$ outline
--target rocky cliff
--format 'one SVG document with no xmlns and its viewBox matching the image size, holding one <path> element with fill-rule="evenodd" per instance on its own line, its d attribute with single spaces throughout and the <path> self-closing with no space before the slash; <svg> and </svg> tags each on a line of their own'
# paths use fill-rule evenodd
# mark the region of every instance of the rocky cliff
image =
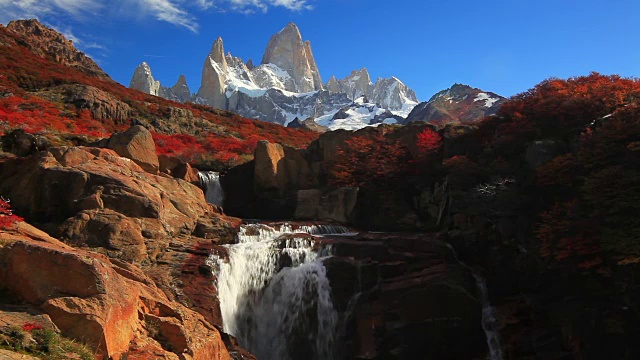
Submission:
<svg viewBox="0 0 640 360">
<path fill-rule="evenodd" d="M 0 230 L 3 242 L 0 248 L 0 287 L 17 300 L 30 304 L 48 315 L 65 336 L 86 342 L 107 358 L 129 357 L 137 360 L 184 353 L 193 359 L 229 359 L 235 344 L 215 328 L 221 324 L 211 270 L 206 265 L 209 254 L 217 244 L 231 241 L 240 221 L 223 215 L 206 202 L 201 189 L 190 183 L 159 172 L 159 162 L 150 133 L 142 127 L 135 127 L 104 142 L 108 148 L 73 147 L 54 147 L 26 158 L 10 158 L 0 161 L 0 193 L 11 199 L 13 209 L 35 224 L 61 239 L 63 243 L 25 224 Z"/>
</svg>

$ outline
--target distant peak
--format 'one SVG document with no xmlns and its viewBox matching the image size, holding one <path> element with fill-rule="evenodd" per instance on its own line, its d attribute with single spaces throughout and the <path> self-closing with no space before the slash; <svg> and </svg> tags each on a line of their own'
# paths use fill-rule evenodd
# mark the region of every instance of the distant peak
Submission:
<svg viewBox="0 0 640 360">
<path fill-rule="evenodd" d="M 299 30 L 298 26 L 293 22 L 289 22 L 282 30 Z"/>
</svg>

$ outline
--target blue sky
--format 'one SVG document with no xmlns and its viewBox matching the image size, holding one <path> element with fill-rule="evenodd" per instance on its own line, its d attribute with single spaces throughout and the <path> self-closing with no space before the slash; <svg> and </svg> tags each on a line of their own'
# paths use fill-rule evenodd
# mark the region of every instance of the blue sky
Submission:
<svg viewBox="0 0 640 360">
<path fill-rule="evenodd" d="M 173 85 L 180 74 L 185 74 L 193 93 L 198 90 L 203 62 L 217 36 L 223 36 L 226 52 L 259 63 L 270 36 L 292 21 L 299 25 L 304 39 L 310 41 L 324 82 L 332 75 L 344 78 L 351 70 L 367 67 L 373 78 L 396 76 L 416 91 L 419 100 L 426 100 L 438 91 L 460 82 L 506 96 L 524 91 L 548 77 L 567 77 L 587 74 L 591 71 L 628 76 L 640 76 L 640 0 L 459 0 L 454 2 L 417 0 L 69 0 L 0 0 L 0 22 L 5 24 L 11 19 L 36 17 L 73 38 L 79 48 L 94 58 L 116 81 L 127 85 L 136 66 L 144 60 L 150 64 L 155 77 L 168 86 Z"/>
</svg>

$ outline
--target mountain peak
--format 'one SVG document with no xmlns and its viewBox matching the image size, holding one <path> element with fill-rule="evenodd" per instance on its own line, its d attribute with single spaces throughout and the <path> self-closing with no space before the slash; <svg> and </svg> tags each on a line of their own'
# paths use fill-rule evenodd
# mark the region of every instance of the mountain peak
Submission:
<svg viewBox="0 0 640 360">
<path fill-rule="evenodd" d="M 65 38 L 62 34 L 57 31 L 47 27 L 34 18 L 27 20 L 17 20 L 9 22 L 6 29 L 21 38 L 30 51 L 40 56 L 70 67 L 75 68 L 90 75 L 108 79 L 109 77 L 93 60 L 80 51 L 75 48 L 72 41 Z"/>
<path fill-rule="evenodd" d="M 219 64 L 225 69 L 226 69 L 226 60 L 224 52 L 224 46 L 222 37 L 218 37 L 213 44 L 211 50 L 209 54 L 209 58 L 210 58 L 214 61 Z"/>
<path fill-rule="evenodd" d="M 289 22 L 279 33 L 281 33 L 287 31 L 296 31 L 299 33 L 300 31 L 298 26 L 293 22 Z"/>
<path fill-rule="evenodd" d="M 299 92 L 308 92 L 322 89 L 322 84 L 320 76 L 311 48 L 311 43 L 308 41 L 303 42 L 301 34 L 297 26 L 291 22 L 286 27 L 276 34 L 271 37 L 266 49 L 261 64 L 273 64 L 286 71 L 293 79 Z"/>
</svg>

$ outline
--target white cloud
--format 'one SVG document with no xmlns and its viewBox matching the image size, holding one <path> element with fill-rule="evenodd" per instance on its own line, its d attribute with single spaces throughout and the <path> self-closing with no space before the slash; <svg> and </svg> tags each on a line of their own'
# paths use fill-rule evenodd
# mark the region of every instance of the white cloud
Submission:
<svg viewBox="0 0 640 360">
<path fill-rule="evenodd" d="M 315 0 L 110 0 L 0 0 L 0 23 L 6 23 L 11 20 L 22 18 L 44 18 L 52 16 L 67 15 L 77 20 L 90 20 L 89 15 L 97 15 L 104 16 L 113 13 L 113 9 L 121 9 L 121 13 L 130 14 L 134 16 L 149 17 L 197 32 L 199 27 L 198 21 L 195 15 L 198 11 L 209 10 L 227 12 L 233 12 L 252 13 L 257 11 L 265 13 L 271 8 L 278 7 L 294 11 L 309 10 L 313 7 L 308 3 Z"/>
</svg>

